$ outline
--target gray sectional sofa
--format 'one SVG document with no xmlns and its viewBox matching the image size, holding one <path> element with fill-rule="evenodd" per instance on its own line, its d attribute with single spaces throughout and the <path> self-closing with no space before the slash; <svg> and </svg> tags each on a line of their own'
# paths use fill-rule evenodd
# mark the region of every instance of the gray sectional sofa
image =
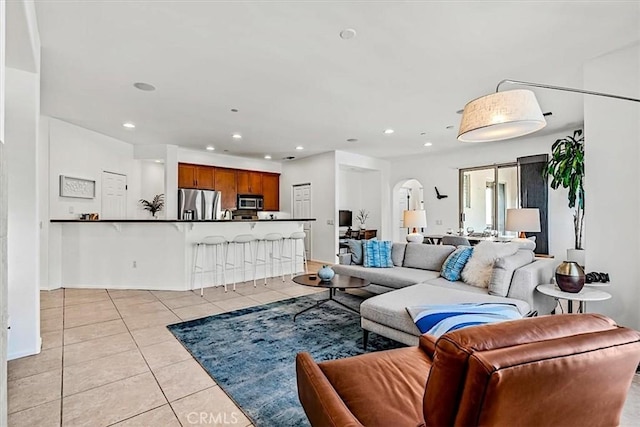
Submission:
<svg viewBox="0 0 640 427">
<path fill-rule="evenodd" d="M 366 338 L 368 330 L 409 345 L 418 345 L 420 332 L 407 312 L 405 307 L 428 304 L 441 304 L 485 302 L 500 302 L 514 304 L 524 316 L 536 311 L 540 314 L 550 314 L 557 304 L 555 300 L 536 291 L 536 285 L 543 283 L 549 283 L 554 274 L 557 262 L 552 259 L 542 259 L 536 260 L 529 249 L 521 249 L 515 255 L 497 260 L 493 268 L 492 285 L 489 289 L 468 285 L 461 281 L 452 282 L 440 277 L 440 270 L 447 257 L 455 250 L 454 246 L 438 245 L 394 243 L 392 249 L 393 268 L 366 268 L 361 265 L 350 264 L 351 254 L 341 256 L 340 264 L 332 267 L 336 273 L 349 275 L 369 280 L 376 289 L 381 289 L 385 292 L 365 300 L 360 306 L 361 322 Z"/>
</svg>

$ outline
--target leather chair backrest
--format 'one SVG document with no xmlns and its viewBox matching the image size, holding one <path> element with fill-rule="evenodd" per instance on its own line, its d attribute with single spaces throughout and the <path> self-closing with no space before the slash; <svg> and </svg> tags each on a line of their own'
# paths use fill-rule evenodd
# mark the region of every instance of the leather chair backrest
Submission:
<svg viewBox="0 0 640 427">
<path fill-rule="evenodd" d="M 611 319 L 594 314 L 546 316 L 459 330 L 444 335 L 437 341 L 423 402 L 423 408 L 426 426 L 464 425 L 617 425 L 626 394 L 640 359 L 640 334 L 633 330 L 617 327 Z"/>
</svg>

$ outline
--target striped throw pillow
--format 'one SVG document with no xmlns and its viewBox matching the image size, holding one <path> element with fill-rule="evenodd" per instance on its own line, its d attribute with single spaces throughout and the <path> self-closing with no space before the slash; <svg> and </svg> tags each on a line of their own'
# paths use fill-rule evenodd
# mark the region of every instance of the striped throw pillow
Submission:
<svg viewBox="0 0 640 427">
<path fill-rule="evenodd" d="M 363 267 L 386 268 L 394 267 L 391 256 L 392 241 L 368 240 L 363 243 L 364 256 L 363 257 Z"/>
<path fill-rule="evenodd" d="M 457 281 L 461 279 L 461 274 L 467 262 L 473 254 L 473 247 L 463 246 L 465 247 L 460 247 L 450 254 L 443 264 L 441 270 L 441 276 L 450 281 Z"/>
</svg>

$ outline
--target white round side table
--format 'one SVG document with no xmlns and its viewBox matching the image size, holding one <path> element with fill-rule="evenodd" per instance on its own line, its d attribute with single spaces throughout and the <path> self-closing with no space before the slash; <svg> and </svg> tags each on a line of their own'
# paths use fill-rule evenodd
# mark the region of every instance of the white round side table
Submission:
<svg viewBox="0 0 640 427">
<path fill-rule="evenodd" d="M 571 313 L 573 309 L 573 301 L 579 301 L 578 313 L 586 313 L 586 303 L 590 301 L 601 301 L 611 299 L 611 294 L 602 290 L 585 286 L 579 293 L 571 293 L 562 291 L 556 284 L 541 284 L 536 287 L 537 291 L 557 299 L 566 299 L 568 302 L 569 313 Z"/>
</svg>

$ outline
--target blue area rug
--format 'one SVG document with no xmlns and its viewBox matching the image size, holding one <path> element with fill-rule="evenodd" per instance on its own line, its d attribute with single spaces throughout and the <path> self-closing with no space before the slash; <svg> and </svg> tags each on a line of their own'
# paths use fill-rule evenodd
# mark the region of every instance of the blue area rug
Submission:
<svg viewBox="0 0 640 427">
<path fill-rule="evenodd" d="M 295 357 L 298 352 L 307 351 L 318 361 L 342 358 L 363 353 L 362 346 L 362 333 L 359 315 L 330 302 L 301 315 L 293 322 L 293 314 L 323 299 L 325 295 L 315 295 L 295 298 L 168 326 L 168 328 L 194 357 L 258 427 L 309 426 L 308 420 L 298 400 L 295 370 Z M 368 351 L 374 351 L 402 347 L 403 345 L 371 333 L 369 340 Z M 341 293 L 338 298 L 349 305 L 357 307 L 363 299 L 350 295 Z"/>
</svg>

